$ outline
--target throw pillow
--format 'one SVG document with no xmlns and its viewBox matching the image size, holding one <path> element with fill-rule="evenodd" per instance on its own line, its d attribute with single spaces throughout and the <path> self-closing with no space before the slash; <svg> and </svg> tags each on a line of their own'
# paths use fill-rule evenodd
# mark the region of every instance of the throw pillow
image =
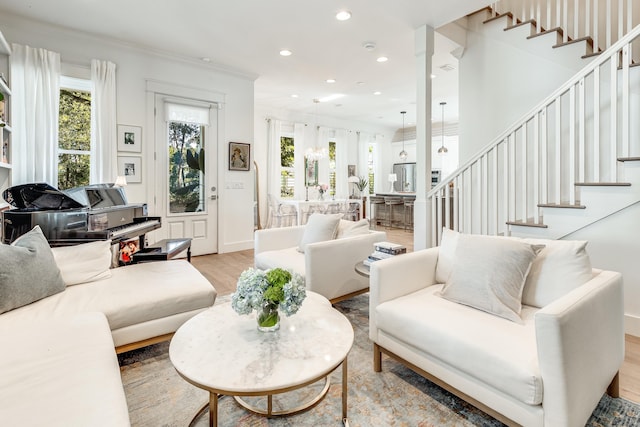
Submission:
<svg viewBox="0 0 640 427">
<path fill-rule="evenodd" d="M 448 300 L 470 306 L 507 319 L 516 322 L 520 322 L 521 301 L 524 284 L 534 259 L 543 246 L 529 244 L 510 239 L 473 235 L 467 235 L 459 234 L 452 272 L 441 292 L 441 296 Z"/>
<path fill-rule="evenodd" d="M 363 219 L 356 222 L 341 219 L 338 228 L 336 238 L 337 239 L 350 237 L 358 235 L 369 234 L 369 219 Z"/>
<path fill-rule="evenodd" d="M 49 245 L 38 225 L 34 229 L 16 239 L 11 245 L 0 245 L 0 302 L 0 314 L 31 303 L 64 290 L 65 286 Z"/>
<path fill-rule="evenodd" d="M 304 253 L 306 249 L 307 245 L 323 241 L 331 240 L 335 238 L 340 219 L 342 218 L 342 214 L 312 214 L 309 218 L 304 230 L 301 240 L 297 249 L 299 252 Z"/>
<path fill-rule="evenodd" d="M 99 241 L 72 246 L 52 248 L 53 255 L 56 263 L 61 273 L 63 280 L 67 286 L 95 281 L 111 277 L 111 270 L 110 270 L 112 254 L 111 249 L 111 240 Z"/>
<path fill-rule="evenodd" d="M 530 306 L 543 307 L 559 298 L 590 280 L 593 274 L 589 256 L 586 251 L 587 241 L 553 240 L 527 238 L 523 241 L 532 244 L 541 244 L 545 245 L 544 249 L 539 253 L 533 263 L 524 287 L 522 303 Z"/>
<path fill-rule="evenodd" d="M 455 253 L 458 242 L 459 233 L 445 227 L 443 230 L 442 236 L 439 248 L 439 252 L 438 261 L 436 267 L 436 283 L 446 283 L 452 271 L 455 257 Z"/>
</svg>

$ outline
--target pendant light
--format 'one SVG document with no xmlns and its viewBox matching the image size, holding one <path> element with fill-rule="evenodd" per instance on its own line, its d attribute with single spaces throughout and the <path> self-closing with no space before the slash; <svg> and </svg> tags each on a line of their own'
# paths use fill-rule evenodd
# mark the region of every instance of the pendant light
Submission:
<svg viewBox="0 0 640 427">
<path fill-rule="evenodd" d="M 405 144 L 404 131 L 405 123 L 404 119 L 405 117 L 406 111 L 401 111 L 403 124 L 402 125 L 402 140 L 403 146 L 402 150 L 399 154 L 400 159 L 403 161 L 407 159 L 408 155 L 408 154 L 405 150 Z"/>
<path fill-rule="evenodd" d="M 444 129 L 444 107 L 446 104 L 446 102 L 440 102 L 442 113 L 441 131 L 442 135 L 441 146 L 438 150 L 438 154 L 445 154 L 449 151 L 448 150 L 444 145 L 445 132 Z"/>
</svg>

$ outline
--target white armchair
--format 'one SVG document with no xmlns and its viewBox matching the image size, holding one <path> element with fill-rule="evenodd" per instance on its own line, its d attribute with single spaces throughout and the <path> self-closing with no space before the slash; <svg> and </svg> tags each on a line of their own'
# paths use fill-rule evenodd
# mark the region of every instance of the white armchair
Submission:
<svg viewBox="0 0 640 427">
<path fill-rule="evenodd" d="M 308 244 L 304 253 L 298 252 L 297 248 L 302 238 L 306 226 L 296 226 L 292 227 L 260 230 L 255 232 L 255 268 L 266 269 L 279 267 L 290 269 L 305 276 L 306 284 L 308 290 L 321 294 L 333 303 L 367 291 L 369 286 L 368 279 L 357 274 L 354 268 L 355 264 L 366 259 L 374 249 L 374 243 L 387 240 L 385 232 L 367 230 L 366 234 L 357 235 Z"/>
<path fill-rule="evenodd" d="M 445 247 L 436 247 L 376 262 L 371 266 L 370 293 L 370 337 L 374 344 L 374 370 L 381 371 L 382 353 L 391 356 L 427 378 L 509 425 L 583 427 L 605 391 L 617 398 L 617 374 L 624 357 L 623 293 L 622 279 L 619 273 L 588 268 L 590 272 L 586 281 L 552 301 L 538 307 L 522 304 L 521 322 L 515 322 L 448 300 L 441 296 L 442 278 L 438 279 L 438 271 L 447 256 Z M 542 271 L 547 283 L 553 282 L 547 263 Z M 556 262 L 541 252 L 536 262 Z M 554 264 L 555 276 L 567 262 Z M 555 248 L 558 241 L 548 241 L 545 248 Z"/>
</svg>

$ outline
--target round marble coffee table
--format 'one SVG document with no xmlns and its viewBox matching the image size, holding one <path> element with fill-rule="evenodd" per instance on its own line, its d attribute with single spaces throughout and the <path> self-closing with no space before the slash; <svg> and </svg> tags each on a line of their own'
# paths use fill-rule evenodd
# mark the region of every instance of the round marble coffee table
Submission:
<svg viewBox="0 0 640 427">
<path fill-rule="evenodd" d="M 169 351 L 170 359 L 180 376 L 190 383 L 211 393 L 209 402 L 197 413 L 192 422 L 209 408 L 209 426 L 217 426 L 218 396 L 234 396 L 238 402 L 247 409 L 261 415 L 269 417 L 295 414 L 310 409 L 323 399 L 329 388 L 329 374 L 342 364 L 342 420 L 347 426 L 347 356 L 353 344 L 354 334 L 352 326 L 346 317 L 333 308 L 327 299 L 309 291 L 299 311 L 291 317 L 282 316 L 280 328 L 277 332 L 259 332 L 254 314 L 241 316 L 232 310 L 230 302 L 216 305 L 210 309 L 195 316 L 180 327 L 172 338 Z M 291 409 L 273 411 L 272 396 L 305 387 L 325 378 L 325 386 L 318 396 Z M 257 408 L 247 403 L 242 396 L 267 396 L 266 408 Z"/>
</svg>

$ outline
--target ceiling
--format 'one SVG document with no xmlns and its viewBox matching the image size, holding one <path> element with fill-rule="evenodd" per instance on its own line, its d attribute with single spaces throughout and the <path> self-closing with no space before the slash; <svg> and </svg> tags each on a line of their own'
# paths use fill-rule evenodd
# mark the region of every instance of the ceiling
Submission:
<svg viewBox="0 0 640 427">
<path fill-rule="evenodd" d="M 108 38 L 201 61 L 206 57 L 208 65 L 255 77 L 255 99 L 257 108 L 285 109 L 396 128 L 402 124 L 401 110 L 407 110 L 405 119 L 407 126 L 415 122 L 416 92 L 414 30 L 424 24 L 436 28 L 489 4 L 486 0 L 310 0 L 207 0 L 158 1 L 154 0 L 20 0 L 0 0 L 0 13 L 9 13 Z M 441 120 L 440 101 L 447 101 L 446 121 L 457 121 L 457 61 L 450 53 L 457 45 L 436 33 L 436 52 L 433 59 L 433 113 L 435 121 Z M 340 10 L 349 10 L 353 16 L 348 21 L 338 21 L 335 16 Z M 335 94 L 344 96 L 315 105 L 313 101 Z M 280 49 L 290 49 L 293 54 L 287 57 L 279 56 Z M 375 44 L 374 50 L 362 47 L 367 41 Z M 453 71 L 443 71 L 440 66 L 453 65 Z M 382 63 L 375 61 L 385 55 L 389 61 Z M 332 77 L 336 83 L 325 83 Z"/>
</svg>

